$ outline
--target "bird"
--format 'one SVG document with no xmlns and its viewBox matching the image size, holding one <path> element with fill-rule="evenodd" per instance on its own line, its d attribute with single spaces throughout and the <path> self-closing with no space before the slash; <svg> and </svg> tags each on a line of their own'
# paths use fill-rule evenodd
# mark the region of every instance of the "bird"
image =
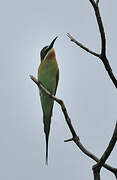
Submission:
<svg viewBox="0 0 117 180">
<path fill-rule="evenodd" d="M 38 82 L 40 82 L 51 94 L 55 95 L 56 93 L 57 88 L 59 79 L 59 72 L 58 63 L 57 63 L 55 51 L 53 47 L 55 42 L 58 37 L 55 37 L 51 43 L 50 45 L 46 46 L 41 50 L 40 55 L 41 62 L 38 69 Z M 43 90 L 39 89 L 40 93 L 40 97 L 43 114 L 43 118 L 44 128 L 46 144 L 46 164 L 48 164 L 48 145 L 50 129 L 51 120 L 53 108 L 54 102 L 54 100 L 46 94 Z"/>
</svg>

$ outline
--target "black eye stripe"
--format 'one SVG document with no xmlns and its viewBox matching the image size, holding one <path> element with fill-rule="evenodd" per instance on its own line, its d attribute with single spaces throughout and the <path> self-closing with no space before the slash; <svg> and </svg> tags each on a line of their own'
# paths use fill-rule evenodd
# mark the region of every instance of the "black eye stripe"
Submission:
<svg viewBox="0 0 117 180">
<path fill-rule="evenodd" d="M 49 49 L 48 50 L 48 46 L 46 46 L 41 50 L 40 57 L 41 55 L 41 60 L 42 62 L 47 53 Z"/>
</svg>

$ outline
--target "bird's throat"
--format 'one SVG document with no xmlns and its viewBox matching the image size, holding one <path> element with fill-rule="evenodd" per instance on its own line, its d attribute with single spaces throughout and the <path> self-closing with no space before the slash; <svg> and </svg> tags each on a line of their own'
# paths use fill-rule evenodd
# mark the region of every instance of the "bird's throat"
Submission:
<svg viewBox="0 0 117 180">
<path fill-rule="evenodd" d="M 47 54 L 44 59 L 44 60 L 49 61 L 56 58 L 56 55 L 54 49 L 52 48 Z"/>
</svg>

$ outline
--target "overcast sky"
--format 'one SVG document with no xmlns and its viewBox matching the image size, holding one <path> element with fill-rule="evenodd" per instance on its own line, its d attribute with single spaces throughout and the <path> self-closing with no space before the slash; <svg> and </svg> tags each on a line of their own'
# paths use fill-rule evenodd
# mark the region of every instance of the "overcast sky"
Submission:
<svg viewBox="0 0 117 180">
<path fill-rule="evenodd" d="M 37 75 L 37 70 L 40 63 L 40 58 L 39 54 L 41 49 L 52 41 L 55 36 L 59 36 L 55 44 L 55 49 L 60 71 L 60 79 L 57 92 L 57 97 L 63 99 L 68 111 L 76 131 L 80 137 L 81 141 L 87 149 L 99 157 L 101 156 L 107 146 L 112 135 L 117 117 L 117 92 L 102 64 L 97 58 L 85 52 L 70 41 L 66 34 L 68 32 L 72 34 L 75 38 L 84 44 L 89 48 L 100 53 L 100 37 L 93 9 L 88 0 L 74 0 L 70 1 L 64 0 L 52 0 L 48 1 L 34 0 L 1 0 L 0 3 L 0 90 L 0 112 L 1 116 L 0 121 L 0 179 L 5 180 L 44 180 L 49 179 L 54 180 L 65 179 L 70 180 L 85 179 L 89 180 L 93 179 L 92 170 L 92 166 L 96 163 L 81 152 L 73 142 L 68 143 L 64 143 L 64 139 L 70 138 L 71 134 L 67 126 L 59 105 L 55 103 L 52 120 L 49 147 L 49 165 L 45 166 L 45 138 L 43 130 L 43 126 L 42 113 L 38 89 L 34 83 L 29 79 L 29 74 Z M 116 48 L 117 26 L 116 20 L 117 14 L 117 1 L 113 0 L 104 1 L 100 0 L 100 9 L 102 18 L 104 23 L 107 41 L 107 54 L 115 76 L 117 77 L 117 52 Z M 108 161 L 112 166 L 117 167 L 117 144 Z M 115 179 L 114 175 L 102 168 L 101 174 L 103 179 L 110 180 Z"/>
</svg>

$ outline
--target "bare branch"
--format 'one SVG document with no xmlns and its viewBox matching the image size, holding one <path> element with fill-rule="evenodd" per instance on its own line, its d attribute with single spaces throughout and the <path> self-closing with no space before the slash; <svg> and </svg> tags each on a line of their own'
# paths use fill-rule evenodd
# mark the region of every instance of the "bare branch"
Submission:
<svg viewBox="0 0 117 180">
<path fill-rule="evenodd" d="M 34 83 L 38 86 L 38 82 L 36 78 L 34 76 L 30 75 L 31 81 L 32 79 Z"/>
<path fill-rule="evenodd" d="M 96 4 L 94 0 L 88 0 L 91 2 L 92 6 L 95 6 Z"/>
<path fill-rule="evenodd" d="M 106 70 L 107 70 L 109 76 L 116 88 L 117 88 L 117 80 L 114 75 L 112 71 L 112 69 L 106 56 L 106 39 L 104 29 L 103 23 L 101 18 L 99 8 L 98 6 L 99 0 L 96 1 L 96 3 L 92 3 L 92 0 L 89 0 L 91 3 L 94 9 L 98 25 L 101 37 L 101 54 L 100 58 L 102 61 L 104 65 Z"/>
<path fill-rule="evenodd" d="M 54 100 L 60 105 L 66 121 L 69 128 L 73 137 L 67 140 L 65 140 L 65 142 L 74 141 L 75 143 L 83 153 L 89 157 L 97 162 L 99 161 L 99 159 L 85 148 L 80 141 L 80 140 L 75 131 L 72 124 L 69 116 L 67 112 L 67 110 L 65 106 L 63 101 L 62 100 L 57 98 L 53 95 L 39 82 L 38 82 L 36 78 L 31 75 L 30 74 L 30 78 L 34 81 L 32 82 L 35 82 L 37 86 L 41 89 L 49 96 Z M 111 166 L 107 164 L 103 164 L 103 168 L 104 167 L 108 170 L 115 174 L 116 178 L 117 176 L 117 169 L 112 167 Z"/>
<path fill-rule="evenodd" d="M 101 46 L 102 50 L 101 48 L 101 54 L 104 56 L 106 56 L 106 41 L 104 29 L 102 21 L 100 14 L 100 12 L 98 6 L 98 2 L 100 1 L 97 0 L 96 4 L 94 1 L 90 0 L 89 0 L 92 5 L 94 9 L 97 21 L 100 33 L 101 37 Z"/>
<path fill-rule="evenodd" d="M 107 70 L 109 76 L 116 88 L 117 88 L 117 80 L 114 75 L 112 71 L 112 69 L 106 56 L 106 39 L 104 29 L 103 23 L 101 18 L 99 8 L 98 6 L 99 0 L 96 1 L 96 3 L 92 3 L 92 0 L 89 0 L 91 3 L 94 9 L 98 25 L 101 37 L 101 54 L 100 58 L 102 61 L 104 65 L 106 70 Z"/>
<path fill-rule="evenodd" d="M 109 76 L 116 88 L 117 88 L 117 80 L 114 75 L 112 71 L 112 69 L 107 58 L 108 57 L 103 57 L 102 55 L 101 59 L 107 72 Z"/>
<path fill-rule="evenodd" d="M 96 3 L 97 7 L 99 3 L 99 0 L 97 0 Z"/>
<path fill-rule="evenodd" d="M 71 139 L 64 140 L 64 142 L 69 142 L 75 140 L 73 138 L 69 138 Z"/>
<path fill-rule="evenodd" d="M 103 154 L 101 158 L 96 165 L 93 166 L 94 180 L 100 180 L 100 171 L 102 167 L 110 155 L 117 141 L 117 121 L 115 127 L 113 134 L 113 135 L 111 139 L 107 148 Z"/>
<path fill-rule="evenodd" d="M 92 159 L 97 162 L 99 161 L 99 158 L 98 158 L 93 154 L 86 149 L 80 141 L 81 140 L 79 140 L 76 138 L 74 138 L 74 141 L 82 152 L 86 155 Z M 117 168 L 113 168 L 113 167 L 105 163 L 103 166 L 104 167 L 108 170 L 112 172 L 112 174 L 113 172 L 116 177 L 117 179 Z"/>
<path fill-rule="evenodd" d="M 100 57 L 100 54 L 98 54 L 90 50 L 82 44 L 78 42 L 75 38 L 68 33 L 67 32 L 67 36 L 71 39 L 70 40 L 76 44 L 89 53 L 95 56 Z"/>
<path fill-rule="evenodd" d="M 95 56 L 96 56 L 101 59 L 107 72 L 109 76 L 116 88 L 117 88 L 117 80 L 114 75 L 112 71 L 112 69 L 106 56 L 106 41 L 104 29 L 102 21 L 100 14 L 99 8 L 98 6 L 99 0 L 96 0 L 96 2 L 93 0 L 89 0 L 92 5 L 93 6 L 97 21 L 100 33 L 101 39 L 101 54 L 98 54 L 90 50 L 86 47 L 77 41 L 76 40 L 75 38 L 68 33 L 67 35 L 70 39 L 73 42 L 89 53 Z"/>
<path fill-rule="evenodd" d="M 94 171 L 93 169 L 94 179 L 95 180 L 100 180 L 100 172 L 99 171 L 95 169 Z"/>
</svg>

